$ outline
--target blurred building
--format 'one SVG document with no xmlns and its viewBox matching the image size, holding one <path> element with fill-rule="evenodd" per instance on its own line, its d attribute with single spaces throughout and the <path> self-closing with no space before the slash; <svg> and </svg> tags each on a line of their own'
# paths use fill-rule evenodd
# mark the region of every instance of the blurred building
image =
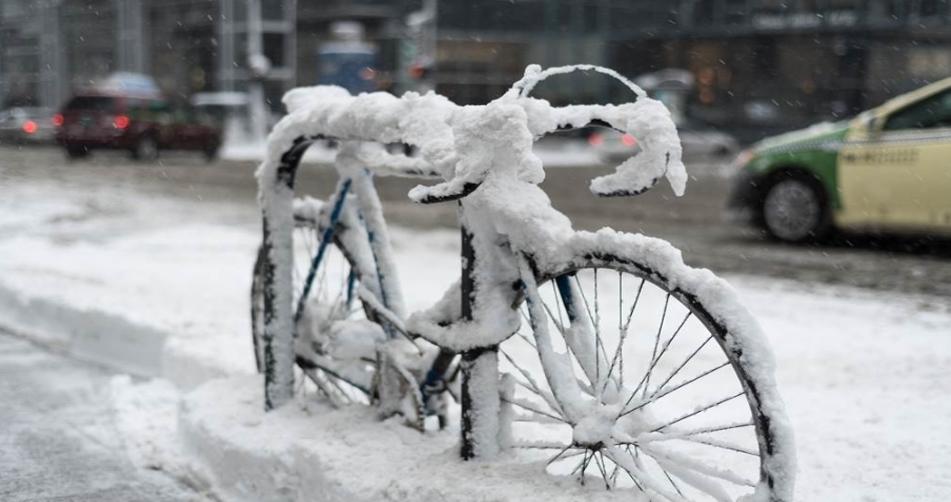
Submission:
<svg viewBox="0 0 951 502">
<path fill-rule="evenodd" d="M 438 90 L 466 102 L 484 102 L 496 96 L 519 75 L 527 62 L 548 65 L 585 62 L 608 65 L 631 77 L 666 68 L 682 68 L 692 72 L 696 85 L 690 97 L 689 115 L 726 127 L 745 127 L 754 132 L 786 128 L 824 118 L 844 117 L 875 105 L 896 94 L 951 75 L 951 10 L 946 0 L 674 0 L 665 2 L 618 0 L 440 0 L 438 22 L 439 38 L 436 77 Z M 574 82 L 550 90 L 550 99 L 600 99 L 585 94 L 622 92 L 621 88 L 603 89 Z"/>
<path fill-rule="evenodd" d="M 483 103 L 501 94 L 522 72 L 526 64 L 555 65 L 582 62 L 609 65 L 632 77 L 665 68 L 682 68 L 694 75 L 688 114 L 713 123 L 759 131 L 848 115 L 922 83 L 951 75 L 951 11 L 946 0 L 569 0 L 261 0 L 263 51 L 273 64 L 264 84 L 274 109 L 281 92 L 291 86 L 317 83 L 328 70 L 320 64 L 321 50 L 334 41 L 333 25 L 341 20 L 361 23 L 366 45 L 376 48 L 375 67 L 367 74 L 378 88 L 396 91 L 432 87 L 461 103 Z M 251 76 L 247 68 L 248 0 L 3 0 L 0 4 L 0 103 L 32 103 L 56 106 L 74 88 L 85 85 L 117 69 L 153 74 L 167 93 L 183 97 L 198 91 L 244 90 Z M 579 79 L 563 79 L 538 90 L 553 101 L 593 101 L 617 98 L 622 89 Z"/>
<path fill-rule="evenodd" d="M 0 5 L 0 104 L 7 105 L 20 103 L 56 107 L 75 89 L 92 85 L 115 71 L 128 71 L 151 74 L 170 97 L 182 99 L 196 92 L 244 90 L 251 76 L 248 70 L 247 0 L 1 0 Z M 273 66 L 264 81 L 270 95 L 278 97 L 295 82 L 295 25 L 296 4 L 295 0 L 269 0 L 261 2 L 262 50 Z"/>
</svg>

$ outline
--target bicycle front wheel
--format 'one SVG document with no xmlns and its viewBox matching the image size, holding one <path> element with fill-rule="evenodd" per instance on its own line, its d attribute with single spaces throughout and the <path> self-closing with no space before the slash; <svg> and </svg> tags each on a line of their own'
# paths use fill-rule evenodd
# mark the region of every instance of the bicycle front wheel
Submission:
<svg viewBox="0 0 951 502">
<path fill-rule="evenodd" d="M 729 313 L 745 312 L 729 294 L 710 295 L 710 286 L 729 288 L 711 274 L 681 265 L 661 271 L 633 257 L 602 253 L 592 246 L 592 252 L 582 252 L 543 273 L 536 284 L 528 284 L 522 330 L 501 346 L 502 368 L 516 384 L 503 398 L 511 409 L 514 446 L 525 450 L 524 454 L 542 461 L 551 474 L 578 477 L 582 483 L 596 481 L 610 489 L 625 488 L 646 493 L 650 500 L 734 501 L 755 493 L 753 500 L 776 501 L 792 499 L 792 449 L 771 375 L 751 359 L 755 351 L 743 338 L 757 327 L 737 327 L 726 321 Z M 709 279 L 700 282 L 685 277 Z"/>
</svg>

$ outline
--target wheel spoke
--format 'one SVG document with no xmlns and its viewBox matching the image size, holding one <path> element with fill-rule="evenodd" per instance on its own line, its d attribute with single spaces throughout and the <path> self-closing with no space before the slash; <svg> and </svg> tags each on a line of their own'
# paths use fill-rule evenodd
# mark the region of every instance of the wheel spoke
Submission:
<svg viewBox="0 0 951 502">
<path fill-rule="evenodd" d="M 551 310 L 547 303 L 539 297 L 546 313 L 553 322 L 565 341 L 568 351 L 571 355 L 578 363 L 587 378 L 591 381 L 590 369 L 590 365 L 585 363 L 577 352 L 578 348 L 571 342 L 572 338 L 577 338 L 577 335 L 568 332 L 564 326 L 555 321 Z M 582 388 L 586 387 L 593 393 L 594 386 L 581 382 Z M 597 354 L 595 356 L 597 360 Z"/>
<path fill-rule="evenodd" d="M 525 414 L 523 413 L 517 413 L 512 419 L 513 422 L 529 423 L 546 424 L 556 424 L 560 425 L 564 422 L 559 421 L 546 417 L 530 413 Z"/>
<path fill-rule="evenodd" d="M 642 278 L 636 294 L 635 299 L 627 316 L 627 318 L 622 331 L 626 331 L 629 329 L 633 316 L 635 310 L 641 296 L 642 291 L 646 281 L 646 279 Z"/>
<path fill-rule="evenodd" d="M 694 416 L 719 406 L 745 394 L 742 390 L 740 392 L 705 405 L 704 405 L 693 411 L 683 415 L 661 426 L 655 428 L 650 432 L 656 432 Z"/>
<path fill-rule="evenodd" d="M 582 464 L 581 468 L 580 477 L 582 486 L 585 484 L 585 480 L 586 470 L 591 460 L 594 456 L 594 452 L 589 450 L 589 454 L 586 455 Z"/>
<path fill-rule="evenodd" d="M 661 333 L 663 329 L 667 315 L 670 297 L 671 296 L 668 291 L 665 297 L 664 307 L 658 329 L 655 335 L 654 345 L 652 350 L 651 363 L 646 373 L 645 378 L 642 382 L 644 386 L 642 397 L 646 396 L 648 386 L 649 388 L 650 377 L 652 373 L 658 357 L 657 351 Z M 637 388 L 633 393 L 637 394 Z M 639 383 L 638 388 L 642 385 Z"/>
<path fill-rule="evenodd" d="M 627 334 L 627 330 L 620 332 L 618 344 L 607 371 L 607 376 L 599 391 L 603 394 L 608 384 L 611 380 L 615 366 L 618 365 L 618 389 L 623 388 L 623 355 L 622 351 Z"/>
<path fill-rule="evenodd" d="M 649 363 L 644 375 L 629 396 L 622 407 L 622 411 L 631 403 L 643 386 L 644 388 L 644 395 L 646 395 L 646 388 L 645 381 L 648 381 L 650 375 L 653 370 L 653 363 L 657 356 L 657 351 L 659 343 L 660 334 L 664 324 L 670 297 L 670 293 L 668 292 L 665 297 L 664 308 L 659 326 L 655 336 L 651 357 L 651 363 Z M 619 416 L 624 416 L 624 412 Z"/>
<path fill-rule="evenodd" d="M 577 447 L 578 451 L 565 455 L 565 452 L 572 448 L 572 445 L 569 445 L 552 457 L 546 461 L 546 467 L 558 460 L 564 460 L 583 454 L 586 450 L 582 448 L 578 448 Z"/>
<path fill-rule="evenodd" d="M 642 444 L 641 448 L 646 453 L 656 460 L 672 464 L 697 472 L 706 476 L 718 478 L 740 486 L 756 487 L 756 483 L 737 474 L 728 469 L 706 464 L 682 453 L 674 452 L 657 445 L 643 446 Z"/>
<path fill-rule="evenodd" d="M 612 476 L 616 477 L 619 471 L 625 472 L 635 485 L 642 493 L 646 493 L 644 489 L 634 476 L 626 469 L 621 467 L 621 464 L 613 460 L 610 455 L 607 455 L 610 460 L 615 464 L 615 471 Z M 632 458 L 634 458 L 630 451 L 631 447 L 626 445 L 625 449 L 627 454 L 631 455 Z"/>
<path fill-rule="evenodd" d="M 661 349 L 651 361 L 647 371 L 640 381 L 632 394 L 636 395 L 643 385 L 644 395 L 646 395 L 650 376 L 662 357 L 667 351 L 670 345 L 678 335 L 685 324 L 692 314 L 692 313 L 688 311 L 681 323 L 671 336 L 663 345 Z M 663 325 L 663 319 L 662 317 L 661 325 Z"/>
<path fill-rule="evenodd" d="M 531 403 L 525 400 L 517 398 L 508 398 L 501 401 L 517 406 L 526 410 L 527 411 L 553 419 L 561 423 L 569 424 L 569 422 L 565 419 L 556 416 L 536 409 Z"/>
<path fill-rule="evenodd" d="M 528 390 L 532 391 L 545 401 L 551 409 L 557 413 L 564 414 L 551 394 L 543 391 L 536 381 L 529 373 L 516 363 L 514 359 L 505 351 L 500 349 L 499 351 L 520 374 L 527 380 Z M 517 379 L 515 381 L 520 383 L 524 386 L 526 385 Z"/>
<path fill-rule="evenodd" d="M 553 346 L 547 315 L 541 306 L 537 286 L 534 279 L 534 273 L 526 260 L 522 259 L 519 262 L 519 272 L 525 283 L 525 302 L 529 309 L 538 355 L 543 368 L 561 368 L 570 371 L 571 364 L 571 356 L 566 353 L 557 352 Z M 554 396 L 560 405 L 566 417 L 572 420 L 583 413 L 581 404 L 583 390 L 568 378 L 557 380 L 549 380 L 548 384 Z"/>
<path fill-rule="evenodd" d="M 518 433 L 531 440 L 516 444 L 520 448 L 548 451 L 533 458 L 544 459 L 547 472 L 567 474 L 584 484 L 600 475 L 607 490 L 641 490 L 643 499 L 658 502 L 719 500 L 723 492 L 734 498 L 761 475 L 751 462 L 762 463 L 758 444 L 764 444 L 758 428 L 728 433 L 732 430 L 755 426 L 756 418 L 737 400 L 745 395 L 742 367 L 735 367 L 740 382 L 720 380 L 734 375 L 719 370 L 732 366 L 732 356 L 720 343 L 718 328 L 703 305 L 690 303 L 660 277 L 653 277 L 647 269 L 605 264 L 571 265 L 542 297 L 526 262 L 520 259 L 519 268 L 526 286 L 524 309 L 518 309 L 527 329 L 515 332 L 522 341 L 499 350 L 517 387 L 515 394 L 502 400 L 518 410 L 512 416 Z M 650 410 L 620 422 L 609 446 L 587 447 L 573 442 L 571 428 L 593 413 L 589 406 L 601 408 L 609 401 L 618 419 L 643 409 Z M 517 357 L 530 350 L 537 352 L 541 367 Z M 715 383 L 720 392 L 703 392 Z M 678 392 L 694 383 L 690 391 Z M 617 286 L 610 285 L 617 273 Z M 663 305 L 660 317 L 655 313 Z M 632 480 L 626 481 L 621 470 Z"/>
<path fill-rule="evenodd" d="M 681 438 L 675 438 L 687 441 L 727 450 L 752 456 L 759 457 L 759 452 L 729 442 L 714 438 L 702 436 L 700 437 L 685 436 Z"/>
<path fill-rule="evenodd" d="M 664 476 L 679 496 L 683 498 L 685 497 L 682 490 L 678 485 L 673 479 L 668 471 L 661 462 L 655 458 L 651 457 L 655 463 L 662 472 Z"/>
<path fill-rule="evenodd" d="M 342 301 L 344 292 L 346 291 L 346 276 L 344 276 L 341 286 L 338 290 L 336 297 L 332 300 L 331 305 L 331 311 L 327 317 L 332 320 L 337 319 L 338 311 L 346 308 L 345 304 L 346 303 Z"/>
<path fill-rule="evenodd" d="M 598 325 L 594 323 L 594 318 L 588 301 L 576 273 L 573 278 L 583 302 L 587 316 L 588 323 L 594 324 L 595 334 L 595 343 L 594 352 L 592 355 L 595 359 L 596 370 L 599 363 L 599 358 L 603 355 L 605 360 L 608 360 L 600 337 L 600 329 Z M 592 384 L 592 388 L 596 388 L 598 378 L 595 374 L 595 380 Z"/>
<path fill-rule="evenodd" d="M 686 431 L 675 430 L 673 433 L 659 432 L 648 433 L 637 436 L 633 441 L 620 441 L 616 444 L 622 445 L 643 446 L 659 442 L 674 441 L 684 441 L 709 446 L 756 457 L 760 456 L 759 452 L 730 442 L 709 436 L 699 436 L 706 433 L 752 426 L 752 422 L 745 423 L 733 424 L 722 426 L 708 427 Z"/>
<path fill-rule="evenodd" d="M 684 495 L 677 483 L 675 483 L 668 471 L 658 462 L 658 466 L 660 467 L 664 474 L 666 478 L 670 483 L 678 494 L 682 497 L 684 497 Z"/>
<path fill-rule="evenodd" d="M 712 497 L 719 502 L 733 502 L 734 498 L 729 495 L 720 485 L 716 480 L 707 477 L 678 465 L 665 460 L 654 458 L 655 463 L 666 472 L 668 471 L 673 472 L 676 477 L 682 480 L 696 489 Z"/>
<path fill-rule="evenodd" d="M 607 448 L 605 452 L 612 461 L 621 466 L 622 469 L 626 470 L 635 483 L 643 483 L 644 487 L 651 490 L 668 499 L 673 501 L 682 500 L 681 497 L 667 489 L 665 484 L 657 480 L 643 469 L 634 461 L 633 456 L 629 457 L 623 454 L 615 447 Z"/>
<path fill-rule="evenodd" d="M 753 421 L 747 421 L 715 426 L 709 426 L 698 428 L 684 430 L 676 429 L 662 433 L 658 432 L 642 434 L 636 438 L 636 443 L 679 439 L 709 433 L 754 426 Z"/>
<path fill-rule="evenodd" d="M 574 475 L 580 471 L 581 473 L 581 484 L 584 485 L 584 473 L 586 469 L 587 465 L 589 461 L 589 456 L 593 454 L 590 449 L 583 449 L 583 457 L 582 459 L 571 472 L 570 475 Z"/>
<path fill-rule="evenodd" d="M 726 360 L 725 362 L 713 368 L 707 370 L 668 389 L 658 389 L 639 404 L 632 408 L 623 412 L 620 416 L 624 416 L 635 411 L 668 395 L 720 369 L 728 366 L 730 362 Z"/>
<path fill-rule="evenodd" d="M 547 303 L 543 300 L 541 300 L 544 308 L 549 317 L 555 325 L 559 332 L 565 337 L 565 328 L 563 324 L 557 319 L 555 317 Z"/>
<path fill-rule="evenodd" d="M 522 333 L 517 333 L 518 336 L 528 344 L 528 345 L 537 350 L 537 348 L 534 341 L 532 340 L 526 335 Z"/>
<path fill-rule="evenodd" d="M 673 372 L 664 379 L 664 381 L 656 388 L 661 389 L 670 382 L 670 380 L 676 376 L 696 355 L 709 341 L 713 339 L 713 335 L 710 335 L 681 363 L 675 368 Z"/>
<path fill-rule="evenodd" d="M 598 468 L 605 483 L 605 486 L 607 490 L 611 489 L 610 481 L 609 480 L 604 463 L 603 455 L 600 451 L 593 454 L 597 456 L 595 456 L 595 461 Z"/>
<path fill-rule="evenodd" d="M 601 339 L 600 326 L 600 309 L 598 283 L 598 269 L 596 266 L 593 270 L 594 296 L 594 322 L 596 342 L 595 367 L 595 380 L 592 384 L 592 389 L 599 389 L 601 385 L 600 366 L 600 359 L 597 350 L 604 350 L 603 344 Z M 601 396 L 594 396 L 600 403 L 601 401 Z"/>
<path fill-rule="evenodd" d="M 553 291 L 553 295 L 555 300 L 556 309 L 558 313 L 558 319 L 561 325 L 564 325 L 564 321 L 562 317 L 562 313 L 561 302 L 558 301 L 559 295 L 555 281 L 550 281 L 551 286 Z"/>
<path fill-rule="evenodd" d="M 326 257 L 319 265 L 319 275 L 316 282 L 317 282 L 318 288 L 315 293 L 318 300 L 320 300 L 325 293 L 325 289 L 320 286 L 325 283 L 327 271 L 329 267 L 326 265 L 326 261 L 330 257 Z"/>
</svg>

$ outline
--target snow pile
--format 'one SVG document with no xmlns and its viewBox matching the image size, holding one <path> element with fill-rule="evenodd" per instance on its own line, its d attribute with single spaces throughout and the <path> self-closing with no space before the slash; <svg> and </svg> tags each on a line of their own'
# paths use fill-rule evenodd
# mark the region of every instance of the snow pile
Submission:
<svg viewBox="0 0 951 502">
<path fill-rule="evenodd" d="M 214 492 L 227 500 L 256 500 L 391 501 L 414 500 L 440 502 L 510 502 L 536 500 L 555 502 L 584 500 L 595 501 L 622 500 L 632 502 L 647 499 L 630 492 L 610 492 L 594 483 L 582 487 L 572 478 L 558 478 L 545 474 L 542 465 L 522 463 L 513 458 L 501 457 L 490 462 L 464 461 L 459 458 L 457 435 L 450 431 L 421 433 L 407 427 L 398 420 L 378 421 L 372 409 L 356 406 L 337 411 L 315 401 L 297 401 L 274 412 L 264 413 L 258 379 L 243 377 L 210 382 L 185 397 L 178 427 L 187 449 L 187 456 L 198 461 L 198 467 L 211 475 Z"/>
<path fill-rule="evenodd" d="M 251 264 L 258 237 L 252 232 L 219 226 L 196 224 L 184 226 L 122 233 L 105 242 L 69 242 L 60 244 L 24 235 L 0 242 L 3 272 L 0 284 L 0 315 L 6 327 L 82 359 L 104 364 L 135 375 L 167 378 L 188 389 L 212 377 L 253 372 L 253 358 L 247 309 L 234 310 L 236 305 L 246 305 L 251 273 L 235 273 Z"/>
</svg>

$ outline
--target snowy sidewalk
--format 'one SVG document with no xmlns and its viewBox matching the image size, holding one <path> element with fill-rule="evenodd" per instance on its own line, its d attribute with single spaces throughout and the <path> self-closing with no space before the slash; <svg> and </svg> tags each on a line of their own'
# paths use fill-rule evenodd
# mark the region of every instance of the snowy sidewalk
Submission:
<svg viewBox="0 0 951 502">
<path fill-rule="evenodd" d="M 578 500 L 578 488 L 508 464 L 463 464 L 455 458 L 455 436 L 442 433 L 425 438 L 388 422 L 380 423 L 360 410 L 289 409 L 266 417 L 260 411 L 260 387 L 253 374 L 248 307 L 250 272 L 258 237 L 256 220 L 238 226 L 221 224 L 223 214 L 184 200 L 120 201 L 130 213 L 89 215 L 84 204 L 66 196 L 55 204 L 33 207 L 23 198 L 2 204 L 4 236 L 0 241 L 0 324 L 21 334 L 126 372 L 169 380 L 177 384 L 116 382 L 116 406 L 127 414 L 126 441 L 144 461 L 182 475 L 203 477 L 226 500 L 257 500 L 272 487 L 287 486 L 286 498 L 332 500 L 359 495 L 360 499 L 479 500 L 527 500 L 527 493 L 549 500 Z M 951 484 L 945 467 L 951 454 L 951 320 L 947 298 L 886 296 L 857 290 L 743 277 L 729 278 L 761 322 L 777 354 L 781 389 L 796 429 L 801 469 L 796 491 L 802 501 L 946 500 L 951 497 Z M 458 275 L 457 236 L 453 231 L 424 232 L 395 229 L 392 235 L 401 270 L 411 308 L 423 307 L 436 298 Z M 507 496 L 484 486 L 509 478 L 529 479 Z M 176 419 L 179 395 L 206 383 L 186 396 Z"/>
</svg>

